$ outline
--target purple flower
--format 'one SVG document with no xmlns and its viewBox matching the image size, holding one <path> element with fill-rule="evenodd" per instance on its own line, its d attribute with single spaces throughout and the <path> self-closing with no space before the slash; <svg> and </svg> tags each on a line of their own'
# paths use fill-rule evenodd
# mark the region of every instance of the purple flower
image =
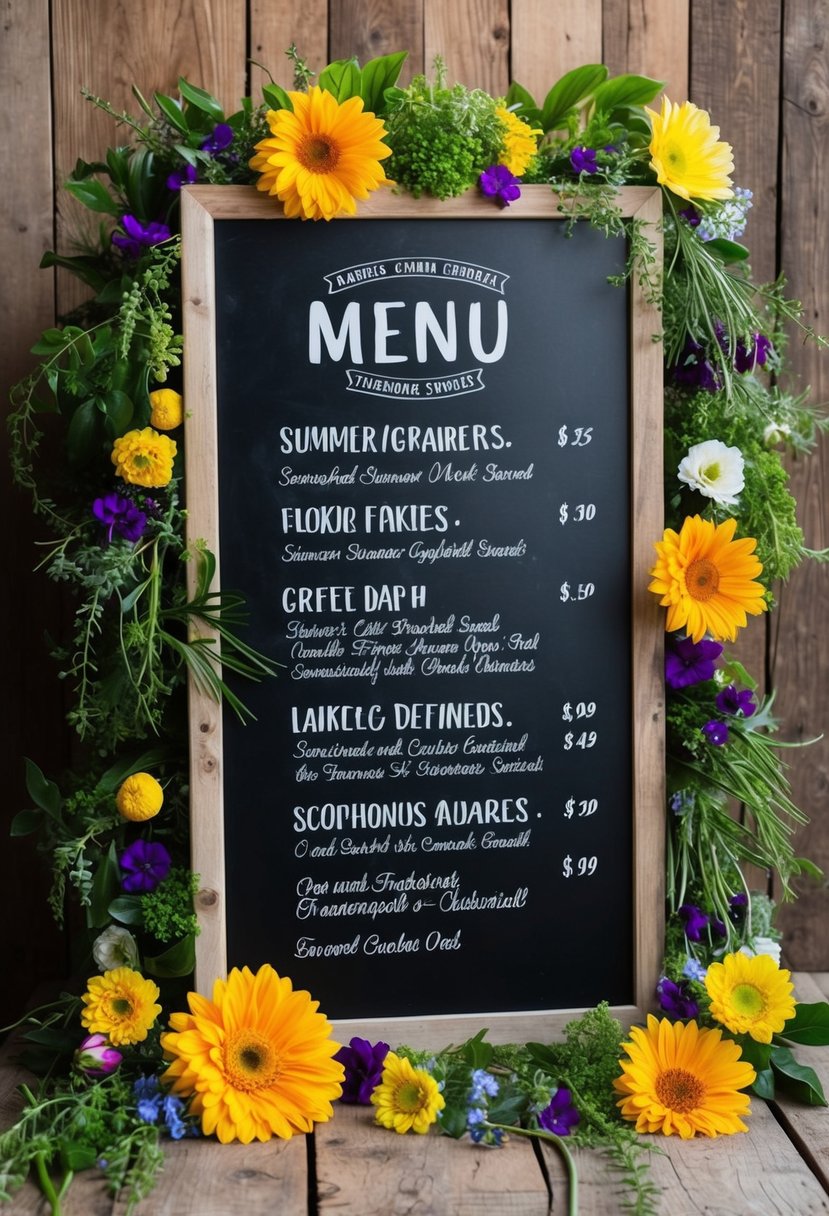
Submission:
<svg viewBox="0 0 829 1216">
<path fill-rule="evenodd" d="M 114 230 L 112 234 L 112 243 L 123 250 L 127 255 L 133 258 L 140 257 L 144 249 L 153 246 L 170 238 L 171 234 L 169 227 L 165 224 L 154 221 L 145 226 L 137 218 L 130 214 L 126 214 L 119 220 L 126 234 Z"/>
<path fill-rule="evenodd" d="M 698 906 L 691 904 L 682 904 L 677 911 L 683 921 L 685 936 L 691 941 L 700 942 L 702 931 L 707 927 L 709 918 Z"/>
<path fill-rule="evenodd" d="M 577 146 L 570 152 L 570 160 L 573 171 L 577 173 L 583 173 L 593 174 L 598 171 L 598 166 L 596 160 L 596 150 L 582 146 Z"/>
<path fill-rule="evenodd" d="M 538 1114 L 538 1123 L 544 1130 L 563 1137 L 569 1135 L 572 1128 L 580 1122 L 580 1115 L 572 1103 L 570 1090 L 560 1086 L 551 1096 L 550 1104 Z"/>
<path fill-rule="evenodd" d="M 130 542 L 136 542 L 143 534 L 147 520 L 146 515 L 129 499 L 113 492 L 94 500 L 92 507 L 93 514 L 107 529 L 107 540 L 111 542 L 114 534 Z"/>
<path fill-rule="evenodd" d="M 695 206 L 691 204 L 687 207 L 679 211 L 679 215 L 687 222 L 690 227 L 695 228 L 700 225 L 700 215 Z"/>
<path fill-rule="evenodd" d="M 234 131 L 227 123 L 218 123 L 214 128 L 212 134 L 203 141 L 200 146 L 201 150 L 213 157 L 226 150 L 234 140 Z"/>
<path fill-rule="evenodd" d="M 692 809 L 695 803 L 695 796 L 693 791 L 683 790 L 679 790 L 672 794 L 669 803 L 672 810 L 675 814 L 683 814 Z"/>
<path fill-rule="evenodd" d="M 718 720 L 710 720 L 700 728 L 709 743 L 715 746 L 722 746 L 728 742 L 729 734 L 729 730 L 727 724 Z"/>
<path fill-rule="evenodd" d="M 100 1078 L 111 1074 L 118 1068 L 122 1061 L 122 1054 L 110 1045 L 107 1037 L 100 1033 L 95 1033 L 84 1038 L 75 1053 L 74 1059 L 75 1065 L 89 1078 Z"/>
<path fill-rule="evenodd" d="M 373 1045 L 367 1040 L 353 1036 L 348 1046 L 341 1047 L 334 1057 L 345 1067 L 345 1077 L 340 1101 L 345 1103 L 369 1105 L 372 1091 L 380 1082 L 383 1070 L 383 1063 L 389 1050 L 389 1045 L 383 1041 Z"/>
<path fill-rule="evenodd" d="M 772 347 L 770 340 L 764 335 L 760 333 L 755 333 L 751 345 L 747 348 L 742 339 L 737 341 L 734 357 L 734 368 L 739 373 L 751 372 L 756 366 L 763 366 L 766 362 Z"/>
<path fill-rule="evenodd" d="M 721 386 L 719 377 L 713 366 L 705 357 L 705 348 L 688 335 L 678 363 L 673 367 L 672 372 L 675 380 L 690 387 L 715 393 Z"/>
<path fill-rule="evenodd" d="M 668 977 L 663 977 L 657 986 L 660 1006 L 664 1011 L 677 1018 L 682 1019 L 696 1018 L 699 1013 L 699 1006 L 684 981 L 679 984 L 674 983 Z"/>
<path fill-rule="evenodd" d="M 520 190 L 519 179 L 513 175 L 505 165 L 494 164 L 479 175 L 479 187 L 485 195 L 496 198 L 500 205 L 505 207 L 520 197 Z"/>
<path fill-rule="evenodd" d="M 723 921 L 718 918 L 712 916 L 710 920 L 710 926 L 713 934 L 718 937 L 725 937 L 727 933 L 726 927 Z"/>
<path fill-rule="evenodd" d="M 181 170 L 176 170 L 169 175 L 166 181 L 167 188 L 172 191 L 180 191 L 183 185 L 193 184 L 197 179 L 197 171 L 196 167 L 188 162 Z"/>
<path fill-rule="evenodd" d="M 665 682 L 673 689 L 685 688 L 713 678 L 715 663 L 722 653 L 723 647 L 720 643 L 704 639 L 696 644 L 691 638 L 679 638 L 673 637 L 665 657 Z"/>
<path fill-rule="evenodd" d="M 718 693 L 715 699 L 716 708 L 722 713 L 734 715 L 741 714 L 746 717 L 753 715 L 757 708 L 751 691 L 746 689 L 738 691 L 735 685 L 731 684 Z"/>
<path fill-rule="evenodd" d="M 738 924 L 742 922 L 748 905 L 748 896 L 746 892 L 742 891 L 734 894 L 729 898 L 730 914 L 731 920 Z"/>
<path fill-rule="evenodd" d="M 120 868 L 127 872 L 122 878 L 122 888 L 128 892 L 151 892 L 167 877 L 171 867 L 171 857 L 163 844 L 138 839 L 123 852 L 119 860 Z"/>
</svg>

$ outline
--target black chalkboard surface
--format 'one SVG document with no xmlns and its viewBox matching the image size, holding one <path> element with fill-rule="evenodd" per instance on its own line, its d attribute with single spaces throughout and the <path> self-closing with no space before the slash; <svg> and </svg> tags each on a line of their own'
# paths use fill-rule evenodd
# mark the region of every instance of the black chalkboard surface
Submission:
<svg viewBox="0 0 829 1216">
<path fill-rule="evenodd" d="M 222 585 L 244 591 L 251 616 L 245 639 L 283 665 L 277 680 L 238 689 L 257 719 L 246 726 L 224 710 L 222 756 L 227 966 L 273 964 L 338 1019 L 420 1017 L 636 1003 L 635 961 L 630 296 L 606 281 L 624 267 L 626 241 L 539 217 L 506 223 L 496 209 L 477 218 L 367 218 L 324 225 L 227 218 L 213 228 L 217 514 Z"/>
</svg>

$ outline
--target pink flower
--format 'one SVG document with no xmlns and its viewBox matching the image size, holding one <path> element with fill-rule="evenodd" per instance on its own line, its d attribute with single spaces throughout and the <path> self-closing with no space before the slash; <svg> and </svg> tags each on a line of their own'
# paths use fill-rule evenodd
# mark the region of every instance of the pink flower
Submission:
<svg viewBox="0 0 829 1216">
<path fill-rule="evenodd" d="M 122 1054 L 110 1045 L 106 1035 L 98 1032 L 85 1037 L 75 1053 L 75 1065 L 89 1078 L 101 1078 L 111 1074 L 118 1068 L 122 1061 Z"/>
</svg>

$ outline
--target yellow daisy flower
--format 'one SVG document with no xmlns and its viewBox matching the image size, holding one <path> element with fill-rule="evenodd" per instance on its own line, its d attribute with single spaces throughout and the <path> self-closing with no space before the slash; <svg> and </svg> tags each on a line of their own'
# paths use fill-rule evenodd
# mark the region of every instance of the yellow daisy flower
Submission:
<svg viewBox="0 0 829 1216">
<path fill-rule="evenodd" d="M 685 1140 L 697 1134 L 712 1136 L 749 1130 L 740 1117 L 749 1113 L 750 1101 L 748 1095 L 738 1092 L 754 1082 L 756 1074 L 752 1066 L 741 1060 L 740 1046 L 730 1039 L 722 1039 L 722 1031 L 699 1028 L 696 1022 L 673 1022 L 648 1015 L 647 1028 L 631 1027 L 631 1041 L 622 1044 L 628 1056 L 619 1061 L 624 1074 L 614 1081 L 614 1087 L 621 1096 L 617 1103 L 624 1118 L 635 1122 L 637 1132 L 677 1134 Z"/>
<path fill-rule="evenodd" d="M 159 488 L 167 485 L 172 478 L 173 462 L 177 449 L 176 442 L 148 427 L 141 430 L 131 430 L 114 442 L 111 459 L 116 468 L 116 474 L 128 483 L 151 488 Z"/>
<path fill-rule="evenodd" d="M 430 1125 L 436 1121 L 438 1113 L 446 1104 L 434 1078 L 424 1070 L 415 1068 L 408 1059 L 390 1052 L 386 1055 L 381 1082 L 371 1094 L 371 1103 L 377 1107 L 375 1118 L 378 1124 L 402 1134 L 412 1130 L 419 1134 L 426 1133 Z"/>
<path fill-rule="evenodd" d="M 504 106 L 497 106 L 495 112 L 505 127 L 504 140 L 504 147 L 498 162 L 504 165 L 515 177 L 522 177 L 537 151 L 537 137 L 543 134 L 542 128 L 532 128 L 515 114 Z"/>
<path fill-rule="evenodd" d="M 161 809 L 163 802 L 163 788 L 151 774 L 140 772 L 127 777 L 117 791 L 115 800 L 118 811 L 125 819 L 135 822 L 141 822 L 154 817 Z"/>
<path fill-rule="evenodd" d="M 255 975 L 247 968 L 231 970 L 226 981 L 215 980 L 212 1002 L 196 993 L 187 994 L 190 1013 L 174 1013 L 170 1020 L 172 1031 L 161 1036 L 162 1046 L 172 1061 L 163 1077 L 176 1095 L 193 1096 L 189 1111 L 200 1116 L 204 1134 L 216 1133 L 221 1143 L 267 1141 L 274 1135 L 287 1139 L 297 1132 L 311 1132 L 314 1123 L 328 1120 L 333 1114 L 331 1102 L 340 1096 L 344 1067 L 332 1057 L 340 1048 L 330 1037 L 331 1027 L 307 991 L 294 991 L 291 982 L 265 963 Z"/>
<path fill-rule="evenodd" d="M 183 418 L 183 399 L 180 393 L 172 389 L 162 388 L 149 393 L 149 398 L 152 410 L 150 420 L 151 426 L 160 431 L 166 431 L 174 429 L 181 425 Z"/>
<path fill-rule="evenodd" d="M 762 565 L 754 553 L 756 542 L 752 537 L 733 541 L 737 521 L 732 518 L 718 525 L 697 516 L 685 517 L 680 534 L 666 528 L 662 541 L 655 544 L 659 559 L 651 572 L 652 580 L 648 589 L 661 597 L 660 604 L 667 607 L 666 631 L 686 629 L 694 642 L 698 642 L 708 633 L 717 640 L 735 641 L 738 628 L 747 625 L 747 614 L 758 615 L 765 610 L 764 589 L 755 579 L 762 571 Z"/>
<path fill-rule="evenodd" d="M 81 1014 L 81 1022 L 91 1033 L 105 1033 L 114 1046 L 135 1044 L 144 1041 L 161 1010 L 161 1006 L 155 1003 L 159 995 L 159 990 L 155 983 L 128 967 L 119 967 L 89 979 L 86 993 L 81 998 L 86 1007 Z"/>
<path fill-rule="evenodd" d="M 294 110 L 269 111 L 266 117 L 272 134 L 257 144 L 250 166 L 261 173 L 256 188 L 277 196 L 283 203 L 286 216 L 329 220 L 339 213 L 356 213 L 356 199 L 364 199 L 386 180 L 380 161 L 391 155 L 391 149 L 381 141 L 386 134 L 385 126 L 372 112 L 364 112 L 362 98 L 353 97 L 340 104 L 330 93 L 314 85 L 307 93 L 289 92 Z"/>
<path fill-rule="evenodd" d="M 658 183 L 684 199 L 721 200 L 734 197 L 729 175 L 733 172 L 732 147 L 727 143 L 719 141 L 719 128 L 711 125 L 709 115 L 690 102 L 674 103 L 663 97 L 661 115 L 645 107 L 652 126 L 652 138 L 649 147 L 652 168 L 656 171 Z"/>
<path fill-rule="evenodd" d="M 795 1015 L 795 1003 L 789 971 L 778 966 L 774 959 L 762 954 L 750 957 L 739 952 L 725 955 L 721 961 L 710 965 L 705 978 L 705 985 L 711 1000 L 710 1012 L 713 1018 L 735 1034 L 748 1034 L 757 1042 L 770 1043 L 773 1035 L 782 1031 L 787 1020 Z"/>
</svg>

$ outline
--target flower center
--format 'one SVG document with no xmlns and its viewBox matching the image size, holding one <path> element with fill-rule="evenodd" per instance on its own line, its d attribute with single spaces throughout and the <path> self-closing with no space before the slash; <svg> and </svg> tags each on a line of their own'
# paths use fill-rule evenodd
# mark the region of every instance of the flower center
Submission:
<svg viewBox="0 0 829 1216">
<path fill-rule="evenodd" d="M 710 561 L 706 559 L 699 559 L 690 563 L 686 571 L 685 577 L 688 594 L 693 598 L 699 601 L 708 601 L 716 594 L 719 584 L 719 572 L 717 567 Z"/>
<path fill-rule="evenodd" d="M 149 458 L 145 455 L 139 454 L 135 454 L 133 458 L 133 464 L 139 469 L 147 467 L 150 463 Z"/>
<path fill-rule="evenodd" d="M 666 159 L 671 167 L 676 171 L 681 174 L 685 172 L 687 165 L 686 156 L 680 147 L 676 145 L 669 145 L 666 151 Z"/>
<path fill-rule="evenodd" d="M 425 1096 L 421 1088 L 416 1082 L 404 1081 L 395 1089 L 395 1108 L 399 1113 L 412 1114 L 419 1112 L 425 1104 Z"/>
<path fill-rule="evenodd" d="M 304 167 L 312 173 L 323 174 L 331 173 L 335 168 L 340 158 L 340 151 L 328 136 L 314 134 L 305 136 L 297 150 L 297 158 Z"/>
<path fill-rule="evenodd" d="M 762 994 L 757 988 L 750 984 L 739 984 L 732 990 L 732 1001 L 735 1009 L 744 1016 L 754 1017 L 765 1011 L 765 1002 Z"/>
<path fill-rule="evenodd" d="M 705 1087 L 698 1077 L 683 1069 L 670 1069 L 657 1076 L 655 1087 L 656 1094 L 661 1104 L 677 1113 L 687 1113 L 700 1105 L 705 1095 Z"/>
<path fill-rule="evenodd" d="M 114 998 L 111 1003 L 111 1007 L 113 1014 L 119 1017 L 127 1016 L 133 1012 L 132 1002 L 125 998 Z"/>
<path fill-rule="evenodd" d="M 236 1089 L 246 1092 L 254 1091 L 269 1086 L 279 1075 L 281 1070 L 279 1057 L 272 1044 L 265 1036 L 254 1030 L 246 1028 L 232 1033 L 227 1039 L 224 1050 L 225 1075 L 229 1084 Z"/>
<path fill-rule="evenodd" d="M 715 462 L 701 470 L 701 477 L 710 484 L 714 483 L 720 478 L 721 472 L 720 466 L 718 462 Z"/>
</svg>

